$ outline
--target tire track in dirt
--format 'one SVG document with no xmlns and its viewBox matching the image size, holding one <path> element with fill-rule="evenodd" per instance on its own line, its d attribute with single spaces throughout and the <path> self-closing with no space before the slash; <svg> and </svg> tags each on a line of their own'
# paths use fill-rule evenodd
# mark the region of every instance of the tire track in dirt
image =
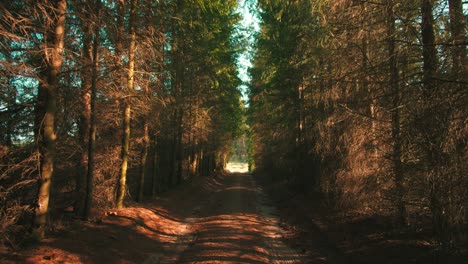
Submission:
<svg viewBox="0 0 468 264">
<path fill-rule="evenodd" d="M 286 245 L 281 241 L 285 231 L 280 228 L 278 217 L 274 213 L 274 208 L 266 204 L 267 200 L 261 189 L 257 187 L 250 175 L 236 173 L 223 176 L 219 179 L 222 184 L 218 190 L 214 192 L 200 209 L 196 217 L 186 220 L 194 224 L 191 228 L 193 241 L 190 242 L 188 248 L 181 254 L 178 263 L 306 263 L 304 254 L 300 254 Z"/>
</svg>

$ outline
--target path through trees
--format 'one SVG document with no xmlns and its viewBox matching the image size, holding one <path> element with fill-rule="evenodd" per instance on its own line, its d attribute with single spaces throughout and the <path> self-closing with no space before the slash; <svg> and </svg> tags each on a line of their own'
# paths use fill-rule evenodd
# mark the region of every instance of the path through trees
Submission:
<svg viewBox="0 0 468 264">
<path fill-rule="evenodd" d="M 332 0 L 231 0 L 223 1 L 201 0 L 174 1 L 168 0 L 19 0 L 0 2 L 0 220 L 0 247 L 10 251 L 19 250 L 27 241 L 42 241 L 62 224 L 78 220 L 94 221 L 110 210 L 151 201 L 173 190 L 216 175 L 223 175 L 229 160 L 247 162 L 249 171 L 303 199 L 305 209 L 316 209 L 324 204 L 322 214 L 379 220 L 386 241 L 393 235 L 411 238 L 422 237 L 437 262 L 445 257 L 466 255 L 468 237 L 467 114 L 467 55 L 466 0 L 377 1 Z M 244 191 L 247 198 L 256 187 L 238 173 L 217 187 Z M 232 229 L 222 233 L 231 237 L 246 220 L 243 214 L 227 218 Z M 232 209 L 261 215 L 257 222 L 268 224 L 267 216 L 253 209 L 249 202 Z M 257 239 L 264 240 L 265 231 L 259 230 Z M 231 204 L 230 198 L 223 203 L 227 210 Z"/>
</svg>

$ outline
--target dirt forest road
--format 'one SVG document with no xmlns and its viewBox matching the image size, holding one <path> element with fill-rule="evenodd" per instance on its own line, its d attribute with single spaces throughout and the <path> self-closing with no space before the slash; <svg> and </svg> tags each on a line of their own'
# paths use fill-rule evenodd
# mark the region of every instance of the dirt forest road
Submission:
<svg viewBox="0 0 468 264">
<path fill-rule="evenodd" d="M 287 235 L 280 227 L 278 218 L 275 214 L 273 207 L 267 205 L 267 199 L 261 189 L 257 186 L 249 174 L 233 173 L 223 177 L 218 183 L 219 187 L 204 204 L 198 208 L 197 217 L 187 220 L 192 223 L 191 232 L 192 237 L 191 246 L 181 253 L 179 263 L 305 263 L 305 257 L 283 243 L 282 238 Z"/>
<path fill-rule="evenodd" d="M 340 223 L 340 218 L 327 222 L 320 218 L 324 211 L 310 200 L 292 196 L 285 185 L 268 184 L 263 176 L 255 177 L 246 173 L 224 172 L 212 177 L 196 177 L 175 188 L 141 204 L 129 202 L 126 208 L 97 213 L 88 221 L 74 220 L 72 213 L 59 215 L 63 218 L 56 218 L 54 227 L 45 240 L 5 252 L 0 251 L 0 264 L 17 263 L 88 263 L 92 264 L 111 263 L 127 264 L 188 263 L 309 263 L 313 264 L 372 263 L 466 263 L 466 257 L 434 258 L 432 251 L 425 240 L 409 240 L 406 236 L 386 235 L 380 227 L 370 220 Z"/>
<path fill-rule="evenodd" d="M 192 215 L 182 219 L 183 225 L 177 229 L 183 231 L 177 233 L 176 243 L 167 243 L 164 247 L 163 254 L 150 255 L 143 263 L 247 263 L 341 263 L 326 247 L 320 246 L 316 248 L 298 246 L 296 238 L 298 234 L 297 230 L 282 221 L 274 206 L 260 186 L 255 181 L 253 176 L 247 173 L 245 167 L 231 166 L 231 173 L 221 175 L 209 180 L 204 189 L 198 188 L 181 192 L 184 196 L 180 197 L 177 210 L 172 205 L 172 212 L 177 215 Z M 318 237 L 316 242 L 320 243 L 323 239 Z"/>
<path fill-rule="evenodd" d="M 298 246 L 296 236 L 298 232 L 291 226 L 282 221 L 266 194 L 250 174 L 233 172 L 219 175 L 215 177 L 200 177 L 158 198 L 148 201 L 143 205 L 130 206 L 120 210 L 113 210 L 88 222 L 73 220 L 65 224 L 64 228 L 51 234 L 49 238 L 39 243 L 0 260 L 1 263 L 140 263 L 144 264 L 159 263 L 337 263 L 328 250 L 321 245 L 320 238 L 316 236 L 316 246 L 304 241 L 302 246 Z"/>
</svg>

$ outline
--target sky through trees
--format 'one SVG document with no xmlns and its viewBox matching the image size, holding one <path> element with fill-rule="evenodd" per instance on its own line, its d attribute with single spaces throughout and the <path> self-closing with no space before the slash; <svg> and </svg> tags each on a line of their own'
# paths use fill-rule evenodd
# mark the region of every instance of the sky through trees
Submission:
<svg viewBox="0 0 468 264">
<path fill-rule="evenodd" d="M 240 34 L 245 45 L 244 46 L 245 50 L 238 56 L 237 61 L 239 76 L 243 83 L 239 88 L 243 95 L 244 104 L 248 105 L 248 91 L 251 79 L 248 72 L 252 65 L 255 49 L 254 51 L 254 46 L 256 38 L 256 34 L 258 34 L 260 30 L 260 20 L 257 7 L 257 0 L 239 0 L 238 2 L 237 11 L 242 17 L 237 27 L 237 34 Z"/>
</svg>

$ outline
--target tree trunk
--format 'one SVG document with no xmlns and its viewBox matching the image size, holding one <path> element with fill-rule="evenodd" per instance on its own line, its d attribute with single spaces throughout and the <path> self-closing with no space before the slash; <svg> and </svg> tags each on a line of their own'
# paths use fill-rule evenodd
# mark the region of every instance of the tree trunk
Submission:
<svg viewBox="0 0 468 264">
<path fill-rule="evenodd" d="M 116 42 L 116 62 L 119 66 L 123 68 L 123 62 L 122 58 L 123 52 L 123 46 L 124 24 L 124 20 L 125 12 L 124 8 L 125 4 L 125 0 L 116 0 L 117 2 L 117 18 L 116 25 L 117 23 Z M 122 80 L 123 84 L 124 83 L 122 75 L 118 74 Z"/>
<path fill-rule="evenodd" d="M 423 95 L 424 102 L 422 116 L 419 117 L 421 122 L 419 129 L 423 137 L 421 144 L 427 163 L 426 172 L 430 181 L 430 207 L 432 215 L 432 222 L 435 237 L 444 248 L 447 244 L 447 232 L 446 213 L 444 207 L 444 196 L 447 195 L 442 188 L 442 156 L 441 143 L 443 139 L 445 111 L 444 108 L 435 108 L 434 102 L 441 100 L 437 95 L 438 89 L 435 77 L 438 62 L 435 41 L 433 10 L 433 0 L 422 0 L 421 4 L 423 57 Z"/>
<path fill-rule="evenodd" d="M 461 81 L 460 78 L 462 78 L 466 72 L 467 62 L 466 60 L 465 23 L 463 12 L 463 7 L 462 0 L 449 0 L 450 27 L 452 39 L 453 51 L 452 57 L 453 61 L 453 74 L 457 81 Z"/>
<path fill-rule="evenodd" d="M 16 88 L 14 86 L 12 82 L 13 78 L 12 74 L 8 73 L 5 77 L 6 77 L 8 87 L 7 90 L 8 97 L 7 108 L 7 112 L 11 112 L 11 117 L 7 119 L 6 124 L 5 131 L 0 131 L 0 145 L 4 144 L 3 145 L 7 147 L 13 147 L 13 139 L 14 127 L 17 119 L 16 115 L 17 115 L 14 105 L 16 104 L 17 96 Z M 10 54 L 5 54 L 5 58 L 8 62 L 11 58 Z"/>
<path fill-rule="evenodd" d="M 375 93 L 371 88 L 375 88 L 370 85 L 370 62 L 372 54 L 369 47 L 371 42 L 371 30 L 368 26 L 368 22 L 367 20 L 371 18 L 367 15 L 369 11 L 366 2 L 362 0 L 361 5 L 362 18 L 361 23 L 361 30 L 365 31 L 364 35 L 362 38 L 362 75 L 363 84 L 362 91 L 367 93 L 370 98 L 369 110 L 371 119 L 371 138 L 370 138 L 374 163 L 377 163 L 378 152 L 377 143 L 377 101 Z"/>
<path fill-rule="evenodd" d="M 54 166 L 56 134 L 55 128 L 56 105 L 58 82 L 58 75 L 61 69 L 63 59 L 63 55 L 65 31 L 65 23 L 67 4 L 66 0 L 59 0 L 53 2 L 52 26 L 49 32 L 45 35 L 44 44 L 46 50 L 44 52 L 46 67 L 38 88 L 38 93 L 36 109 L 36 140 L 38 144 L 40 158 L 39 179 L 39 189 L 33 222 L 33 232 L 38 239 L 44 238 L 49 208 L 50 188 L 53 175 Z"/>
<path fill-rule="evenodd" d="M 176 142 L 177 140 L 176 147 L 176 161 L 177 165 L 176 170 L 176 177 L 177 185 L 181 184 L 183 179 L 183 129 L 182 125 L 183 119 L 183 110 L 181 106 L 180 109 L 177 124 L 177 137 Z"/>
<path fill-rule="evenodd" d="M 177 106 L 172 113 L 173 115 L 173 119 L 170 124 L 172 126 L 171 133 L 172 133 L 171 138 L 171 146 L 170 144 L 171 152 L 170 169 L 169 176 L 168 187 L 171 187 L 176 185 L 177 168 L 177 138 L 178 132 L 177 125 L 178 115 Z"/>
<path fill-rule="evenodd" d="M 76 198 L 74 208 L 75 217 L 84 217 L 84 213 L 86 192 L 86 182 L 88 166 L 88 153 L 89 155 L 88 146 L 91 118 L 91 79 L 92 47 L 92 35 L 90 27 L 90 24 L 83 20 L 83 63 L 81 73 L 81 108 L 82 106 L 79 127 L 79 137 L 81 148 L 80 159 L 78 173 L 76 180 L 76 190 L 75 188 Z M 83 8 L 83 15 L 90 10 Z"/>
<path fill-rule="evenodd" d="M 93 173 L 94 141 L 89 141 L 95 139 L 95 112 L 94 107 L 97 73 L 97 59 L 98 37 L 99 32 L 97 27 L 92 28 L 86 21 L 83 21 L 83 46 L 84 64 L 82 67 L 82 98 L 81 96 L 82 111 L 80 119 L 79 134 L 81 149 L 81 156 L 78 173 L 76 181 L 76 199 L 74 207 L 75 216 L 87 218 L 89 216 L 90 196 L 92 197 L 92 186 L 89 186 L 89 179 L 93 177 Z M 95 10 L 99 12 L 100 1 L 96 1 L 95 7 L 88 6 L 83 9 L 82 15 L 87 14 L 91 10 Z M 96 17 L 99 18 L 98 13 Z"/>
<path fill-rule="evenodd" d="M 125 195 L 126 189 L 126 183 L 128 163 L 129 154 L 130 136 L 130 132 L 131 106 L 129 98 L 124 98 L 123 127 L 122 144 L 121 157 L 122 161 L 120 174 L 118 184 L 116 204 L 116 208 L 123 208 L 123 203 Z M 131 4 L 129 33 L 131 38 L 130 38 L 128 62 L 127 86 L 126 89 L 128 93 L 131 93 L 134 89 L 135 56 L 136 38 L 135 25 L 137 4 L 137 0 L 132 0 Z"/>
<path fill-rule="evenodd" d="M 204 151 L 202 146 L 200 146 L 199 149 L 198 159 L 197 166 L 197 176 L 203 176 L 204 170 L 204 159 L 205 159 L 204 155 Z"/>
<path fill-rule="evenodd" d="M 199 160 L 199 155 L 198 146 L 199 145 L 195 144 L 192 149 L 192 155 L 191 153 L 192 159 L 191 157 L 190 171 L 191 177 L 195 177 L 198 176 L 198 172 Z"/>
<path fill-rule="evenodd" d="M 147 165 L 147 161 L 149 146 L 150 141 L 149 136 L 149 126 L 147 121 L 145 117 L 144 126 L 143 147 L 141 155 L 140 165 L 139 186 L 138 197 L 137 199 L 139 203 L 143 200 L 144 192 L 144 185 L 145 173 Z"/>
<path fill-rule="evenodd" d="M 123 119 L 123 133 L 122 137 L 121 158 L 121 167 L 117 189 L 116 208 L 123 208 L 123 203 L 125 195 L 126 189 L 126 183 L 128 163 L 130 138 L 130 134 L 131 130 L 130 129 L 131 109 L 130 105 L 127 101 L 124 106 Z"/>
<path fill-rule="evenodd" d="M 390 69 L 389 84 L 392 95 L 392 107 L 391 111 L 393 148 L 392 152 L 393 176 L 395 183 L 396 202 L 397 216 L 396 214 L 397 223 L 402 226 L 406 224 L 406 207 L 404 199 L 404 194 L 405 192 L 403 182 L 403 173 L 401 159 L 401 147 L 402 149 L 400 126 L 400 108 L 401 94 L 399 84 L 399 74 L 397 62 L 397 57 L 395 41 L 395 23 L 394 4 L 393 0 L 387 0 L 387 31 L 388 45 L 389 67 Z"/>
<path fill-rule="evenodd" d="M 153 153 L 152 162 L 152 196 L 154 197 L 161 189 L 161 183 L 162 185 L 161 177 L 158 177 L 158 162 L 157 143 L 157 135 L 153 135 L 153 139 L 151 143 L 152 155 Z"/>
<path fill-rule="evenodd" d="M 142 202 L 144 195 L 144 189 L 145 179 L 147 174 L 148 168 L 148 157 L 151 147 L 149 127 L 149 114 L 145 113 L 143 116 L 143 133 L 144 131 L 143 140 L 143 146 L 140 159 L 140 166 L 139 183 L 137 201 Z M 150 0 L 146 2 L 146 17 L 145 21 L 146 27 L 146 34 L 152 37 L 155 33 L 154 24 L 153 5 L 153 1 Z M 151 96 L 149 86 L 152 80 L 148 80 L 144 88 L 144 95 L 147 100 L 150 100 Z M 154 186 L 152 181 L 151 192 L 153 194 Z M 161 70 L 161 66 L 157 66 L 159 72 Z M 163 63 L 161 61 L 159 63 Z"/>
<path fill-rule="evenodd" d="M 433 0 L 422 0 L 421 8 L 422 20 L 421 27 L 422 33 L 423 55 L 423 82 L 426 92 L 429 92 L 435 88 L 433 82 L 433 78 L 436 70 L 437 60 L 436 49 L 435 44 L 434 21 L 432 10 L 433 8 Z"/>
<path fill-rule="evenodd" d="M 100 26 L 99 28 L 100 16 L 100 12 L 101 0 L 96 0 L 95 10 L 96 14 L 97 24 L 94 28 L 93 44 L 92 51 L 92 70 L 91 87 L 90 110 L 90 124 L 89 129 L 88 152 L 88 164 L 86 182 L 86 187 L 85 210 L 84 218 L 87 219 L 90 217 L 93 200 L 94 186 L 94 156 L 95 152 L 96 132 L 96 95 L 97 91 L 98 69 L 99 65 L 98 58 L 99 38 Z"/>
<path fill-rule="evenodd" d="M 300 83 L 296 89 L 296 117 L 296 144 L 295 148 L 296 156 L 296 174 L 295 183 L 299 186 L 306 186 L 307 184 L 305 164 L 306 160 L 306 151 L 307 147 L 305 143 L 304 130 L 304 90 L 305 88 L 303 83 Z M 316 181 L 314 180 L 315 175 L 309 175 L 312 181 Z M 314 185 L 314 182 L 311 183 Z"/>
</svg>

